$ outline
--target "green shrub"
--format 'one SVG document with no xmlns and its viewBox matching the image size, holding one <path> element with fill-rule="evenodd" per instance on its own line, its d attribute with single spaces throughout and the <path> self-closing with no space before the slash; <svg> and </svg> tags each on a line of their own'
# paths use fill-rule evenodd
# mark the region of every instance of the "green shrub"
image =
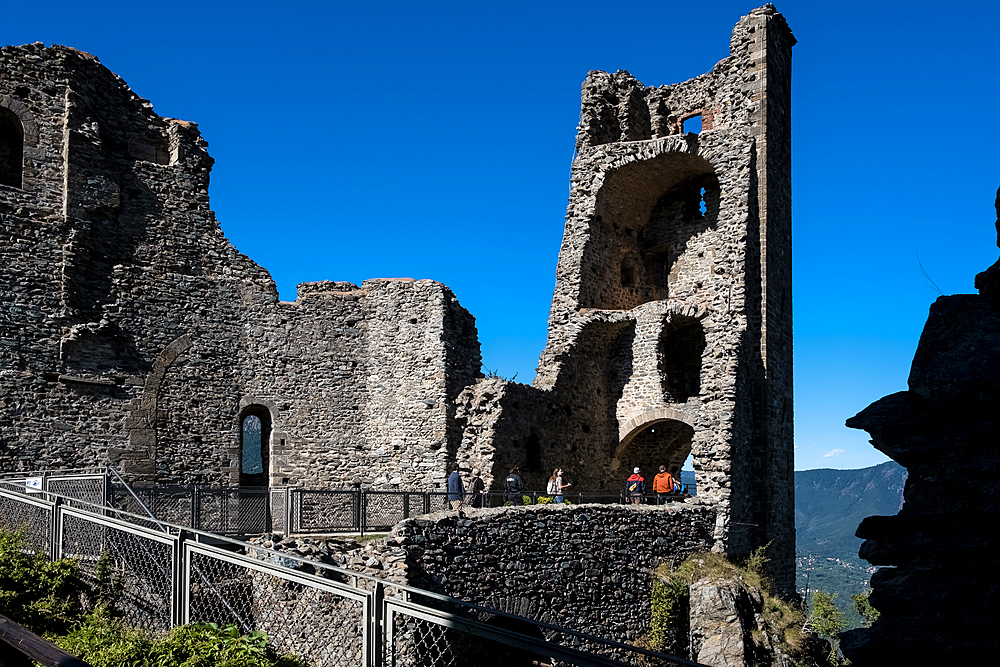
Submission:
<svg viewBox="0 0 1000 667">
<path fill-rule="evenodd" d="M 773 593 L 771 580 L 765 572 L 767 545 L 756 550 L 740 565 L 733 564 L 723 554 L 707 553 L 693 555 L 676 567 L 666 564 L 659 565 L 652 583 L 650 631 L 644 641 L 650 648 L 678 655 L 686 653 L 690 603 L 690 584 L 701 579 L 742 581 L 748 588 L 759 590 L 762 598 L 761 628 L 753 633 L 753 639 L 760 649 L 773 646 L 797 665 L 830 665 L 829 644 L 803 629 L 807 618 L 800 605 L 782 599 Z"/>
<path fill-rule="evenodd" d="M 114 574 L 113 562 L 108 554 L 102 555 L 95 568 L 93 586 L 84 581 L 76 560 L 68 559 L 51 562 L 44 553 L 32 553 L 24 529 L 11 530 L 0 527 L 0 613 L 97 667 L 305 667 L 305 663 L 293 656 L 279 656 L 267 643 L 267 635 L 259 630 L 243 636 L 234 625 L 197 624 L 178 627 L 159 639 L 146 631 L 131 628 L 116 617 L 115 602 L 121 597 L 123 586 L 122 578 Z"/>
<path fill-rule="evenodd" d="M 280 656 L 268 646 L 266 632 L 255 631 L 245 635 L 240 633 L 235 625 L 193 624 L 177 627 L 160 639 L 147 632 L 127 627 L 121 620 L 113 618 L 103 605 L 87 616 L 83 624 L 65 637 L 56 638 L 58 645 L 96 667 L 305 667 L 305 663 L 292 655 Z"/>
<path fill-rule="evenodd" d="M 871 591 L 863 593 L 853 594 L 851 598 L 854 610 L 862 617 L 863 621 L 864 627 L 871 627 L 875 621 L 877 621 L 881 613 L 869 603 L 869 598 Z"/>
<path fill-rule="evenodd" d="M 47 638 L 65 650 L 79 657 L 94 667 L 135 667 L 147 665 L 153 644 L 152 636 L 145 631 L 129 628 L 121 621 L 112 617 L 107 607 L 102 605 L 87 615 L 81 624 L 66 635 Z"/>
<path fill-rule="evenodd" d="M 837 634 L 842 631 L 844 627 L 843 614 L 836 605 L 834 601 L 837 595 L 822 591 L 815 591 L 812 597 L 812 612 L 809 618 L 810 624 L 819 635 L 835 640 Z"/>
<path fill-rule="evenodd" d="M 36 634 L 65 633 L 80 623 L 84 614 L 84 602 L 91 593 L 91 588 L 82 578 L 76 561 L 68 559 L 53 562 L 43 553 L 31 552 L 24 527 L 16 530 L 0 529 L 0 613 L 14 620 Z"/>
</svg>

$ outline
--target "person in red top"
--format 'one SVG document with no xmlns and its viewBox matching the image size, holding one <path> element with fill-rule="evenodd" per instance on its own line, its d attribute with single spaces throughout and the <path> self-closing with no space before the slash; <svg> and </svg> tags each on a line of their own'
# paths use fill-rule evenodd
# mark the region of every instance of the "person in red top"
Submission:
<svg viewBox="0 0 1000 667">
<path fill-rule="evenodd" d="M 626 480 L 626 494 L 628 498 L 628 502 L 632 504 L 642 504 L 643 500 L 643 495 L 645 491 L 645 480 L 640 474 L 640 469 L 635 466 L 633 474 Z"/>
<path fill-rule="evenodd" d="M 653 484 L 653 490 L 657 495 L 657 504 L 662 504 L 667 502 L 667 495 L 673 492 L 674 488 L 674 478 L 667 470 L 664 465 L 660 465 L 658 474 L 654 477 Z"/>
</svg>

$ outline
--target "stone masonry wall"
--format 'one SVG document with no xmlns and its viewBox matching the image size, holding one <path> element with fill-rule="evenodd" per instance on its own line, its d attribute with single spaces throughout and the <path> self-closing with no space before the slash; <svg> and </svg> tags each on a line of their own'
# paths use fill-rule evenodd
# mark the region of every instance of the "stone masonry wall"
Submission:
<svg viewBox="0 0 1000 667">
<path fill-rule="evenodd" d="M 453 426 L 454 397 L 479 374 L 479 350 L 474 321 L 445 286 L 429 281 L 396 280 L 368 281 L 360 288 L 339 282 L 303 285 L 295 303 L 280 303 L 271 276 L 227 242 L 209 206 L 207 191 L 211 160 L 195 125 L 161 117 L 94 57 L 72 49 L 37 45 L 0 49 L 0 104 L 25 127 L 22 187 L 0 185 L 4 303 L 0 318 L 0 404 L 6 418 L 0 429 L 0 467 L 6 470 L 114 464 L 136 482 L 240 484 L 240 419 L 250 412 L 265 416 L 270 482 L 325 486 L 369 485 L 424 489 L 443 482 L 447 461 L 455 458 L 461 435 Z"/>
<path fill-rule="evenodd" d="M 442 593 L 488 607 L 631 644 L 648 633 L 651 613 L 649 601 L 653 572 L 661 563 L 679 563 L 692 554 L 708 551 L 712 544 L 716 513 L 708 503 L 653 506 L 593 505 L 557 506 L 545 505 L 440 512 L 400 522 L 383 541 L 368 542 L 362 548 L 352 542 L 266 537 L 253 542 L 399 583 Z"/>
</svg>

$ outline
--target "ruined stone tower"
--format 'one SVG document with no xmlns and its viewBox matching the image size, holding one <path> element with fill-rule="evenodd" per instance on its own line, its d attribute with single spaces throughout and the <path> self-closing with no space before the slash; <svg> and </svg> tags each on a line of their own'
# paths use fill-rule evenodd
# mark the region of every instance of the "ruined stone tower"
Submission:
<svg viewBox="0 0 1000 667">
<path fill-rule="evenodd" d="M 738 556 L 771 541 L 778 583 L 790 591 L 794 564 L 793 489 L 790 114 L 790 57 L 794 39 L 782 16 L 769 4 L 742 18 L 732 32 L 731 55 L 707 73 L 683 83 L 656 87 L 643 85 L 626 72 L 591 72 L 584 83 L 569 204 L 549 322 L 548 340 L 533 388 L 484 381 L 466 400 L 467 435 L 487 441 L 499 475 L 519 461 L 536 486 L 556 466 L 564 467 L 583 488 L 620 489 L 634 466 L 650 479 L 660 464 L 679 466 L 692 454 L 700 497 L 719 507 L 717 547 Z M 701 133 L 684 132 L 685 123 L 700 115 Z"/>
</svg>

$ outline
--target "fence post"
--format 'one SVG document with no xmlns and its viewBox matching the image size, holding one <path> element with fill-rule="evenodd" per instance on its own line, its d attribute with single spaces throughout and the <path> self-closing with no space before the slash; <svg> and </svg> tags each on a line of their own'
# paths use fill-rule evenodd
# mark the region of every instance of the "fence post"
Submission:
<svg viewBox="0 0 1000 667">
<path fill-rule="evenodd" d="M 271 492 L 270 486 L 266 486 L 264 491 L 265 517 L 265 524 L 264 528 L 266 533 L 273 533 L 273 519 L 272 515 Z"/>
<path fill-rule="evenodd" d="M 53 497 L 52 513 L 49 530 L 50 548 L 50 557 L 52 561 L 57 561 L 61 559 L 62 553 L 62 548 L 60 534 L 60 524 L 62 520 L 62 511 L 63 499 L 60 497 Z"/>
<path fill-rule="evenodd" d="M 367 665 L 374 667 L 383 667 L 384 663 L 385 651 L 383 650 L 384 638 L 384 585 L 380 582 L 376 582 L 370 601 L 371 607 L 369 611 L 369 641 L 367 649 L 368 656 Z"/>
<path fill-rule="evenodd" d="M 292 501 L 294 509 L 292 528 L 297 532 L 302 531 L 302 516 L 304 500 L 303 491 L 302 489 L 297 489 L 293 492 Z"/>
<path fill-rule="evenodd" d="M 110 471 L 105 468 L 103 488 L 103 500 L 102 504 L 104 508 L 112 506 L 113 498 L 112 494 L 113 490 L 112 488 Z M 106 511 L 101 513 L 106 515 Z"/>
<path fill-rule="evenodd" d="M 360 535 L 364 536 L 367 520 L 367 495 L 363 488 L 358 490 L 357 503 L 356 502 L 357 510 L 358 523 Z"/>
<path fill-rule="evenodd" d="M 294 515 L 292 506 L 294 495 L 291 488 L 287 486 L 283 489 L 284 498 L 283 502 L 284 516 L 284 534 L 286 538 L 292 533 L 293 519 Z"/>
<path fill-rule="evenodd" d="M 197 486 L 192 487 L 192 505 L 191 528 L 200 529 L 200 497 Z"/>
<path fill-rule="evenodd" d="M 172 589 L 171 612 L 171 624 L 176 627 L 185 624 L 187 613 L 189 591 L 186 581 L 185 573 L 186 569 L 185 562 L 186 553 L 184 546 L 190 535 L 188 531 L 181 529 L 172 544 Z"/>
</svg>

